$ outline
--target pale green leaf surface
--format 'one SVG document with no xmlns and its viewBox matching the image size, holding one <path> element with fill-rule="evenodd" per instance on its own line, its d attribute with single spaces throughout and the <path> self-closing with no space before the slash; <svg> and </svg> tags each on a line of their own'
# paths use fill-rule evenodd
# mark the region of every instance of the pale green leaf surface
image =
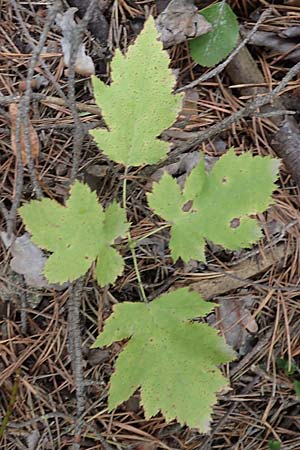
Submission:
<svg viewBox="0 0 300 450">
<path fill-rule="evenodd" d="M 105 212 L 99 203 L 95 192 L 91 192 L 88 186 L 77 181 L 71 188 L 70 195 L 65 207 L 53 200 L 45 199 L 38 201 L 33 201 L 19 209 L 20 214 L 28 231 L 32 234 L 32 241 L 39 246 L 51 252 L 44 269 L 44 274 L 50 283 L 61 283 L 74 280 L 85 274 L 93 262 L 98 258 L 97 273 L 102 273 L 97 278 L 106 282 L 107 284 L 113 282 L 123 269 L 123 261 L 120 255 L 110 246 L 118 236 L 123 236 L 128 228 L 124 211 L 115 203 L 109 206 Z M 107 263 L 107 267 L 100 267 Z"/>
<path fill-rule="evenodd" d="M 278 174 L 279 161 L 266 157 L 253 157 L 249 152 L 237 157 L 232 149 L 219 159 L 209 174 L 204 173 L 204 165 L 203 160 L 195 167 L 187 179 L 185 187 L 180 195 L 174 188 L 170 188 L 172 184 L 170 175 L 162 177 L 160 181 L 154 185 L 152 193 L 148 194 L 148 205 L 157 213 L 171 224 L 170 248 L 172 257 L 175 261 L 180 257 L 186 262 L 192 259 L 205 261 L 204 246 L 207 239 L 232 250 L 251 246 L 261 237 L 261 231 L 256 220 L 248 216 L 262 212 L 268 208 L 272 201 L 271 196 Z M 182 210 L 189 200 L 191 204 L 188 212 Z M 170 189 L 166 189 L 166 179 L 168 185 Z M 173 211 L 172 215 L 169 211 Z"/>
<path fill-rule="evenodd" d="M 218 305 L 211 302 L 203 301 L 199 301 L 199 295 L 196 291 L 191 291 L 187 288 L 182 288 L 179 290 L 172 291 L 161 296 L 151 303 L 151 309 L 155 314 L 159 314 L 161 319 L 166 316 L 166 320 L 165 325 L 167 326 L 170 316 L 179 320 L 189 320 L 192 318 L 205 316 L 213 311 L 214 307 Z"/>
<path fill-rule="evenodd" d="M 184 218 L 180 218 L 173 223 L 171 230 L 171 234 L 169 244 L 173 260 L 176 261 L 180 258 L 184 261 L 188 262 L 190 260 L 205 261 L 205 255 L 204 250 L 205 246 L 205 242 L 203 230 L 201 227 L 200 219 L 199 215 L 186 213 Z"/>
<path fill-rule="evenodd" d="M 168 173 L 164 172 L 159 182 L 154 184 L 153 187 L 152 193 L 148 194 L 148 201 L 151 208 L 156 211 L 157 214 L 169 221 L 174 221 L 180 216 L 184 217 L 184 213 L 182 210 L 182 197 L 179 185 L 173 177 Z"/>
<path fill-rule="evenodd" d="M 62 284 L 68 281 L 73 281 L 79 278 L 87 272 L 97 255 L 91 255 L 86 252 L 84 253 L 84 257 L 82 257 L 80 250 L 77 246 L 72 246 L 68 249 L 63 247 L 51 254 L 46 263 L 44 269 L 44 274 L 49 282 L 52 283 Z"/>
<path fill-rule="evenodd" d="M 140 387 L 141 391 L 141 399 L 147 419 L 161 411 L 168 421 L 176 418 L 180 423 L 197 428 L 203 432 L 208 430 L 213 405 L 216 401 L 216 393 L 227 386 L 227 381 L 216 366 L 235 359 L 235 354 L 217 334 L 216 330 L 203 323 L 191 323 L 190 319 L 205 315 L 213 309 L 214 305 L 204 301 L 196 292 L 190 292 L 186 287 L 164 295 L 149 304 L 133 303 L 123 303 L 116 306 L 113 313 L 106 323 L 103 331 L 97 339 L 93 347 L 100 347 L 111 344 L 112 342 L 129 338 L 116 363 L 115 372 L 112 377 L 109 398 L 109 408 L 112 409 L 127 399 Z"/>
<path fill-rule="evenodd" d="M 98 260 L 97 261 L 95 273 L 97 281 L 100 286 L 105 286 L 109 284 L 119 276 L 122 274 L 124 267 L 124 262 L 122 257 L 117 250 L 110 246 L 107 245 L 100 248 Z"/>
<path fill-rule="evenodd" d="M 106 209 L 105 213 L 104 222 L 104 227 L 105 241 L 109 243 L 113 243 L 117 236 L 124 236 L 128 230 L 129 226 L 126 217 L 126 213 L 124 209 L 119 206 L 117 202 L 112 202 Z"/>
<path fill-rule="evenodd" d="M 44 199 L 40 201 L 30 201 L 30 208 L 26 205 L 19 208 L 19 212 L 27 229 L 34 235 L 34 243 L 39 246 L 50 251 L 55 251 L 63 238 L 59 232 L 57 225 L 60 222 L 65 220 L 64 210 L 58 202 L 55 202 L 49 199 Z"/>
<path fill-rule="evenodd" d="M 111 65 L 112 71 L 112 84 L 107 86 L 94 76 L 93 78 L 94 94 L 109 130 L 99 129 L 90 131 L 100 149 L 113 161 L 129 166 L 136 166 L 146 164 L 152 164 L 157 162 L 166 155 L 169 144 L 156 138 L 163 130 L 171 126 L 181 108 L 182 96 L 171 93 L 175 83 L 175 79 L 169 68 L 169 58 L 167 53 L 162 50 L 162 44 L 157 39 L 158 35 L 155 26 L 153 18 L 149 17 L 145 24 L 144 29 L 137 38 L 135 44 L 129 47 L 127 54 L 124 57 L 118 49 Z"/>
<path fill-rule="evenodd" d="M 138 303 L 124 302 L 117 305 L 114 309 L 113 313 L 105 323 L 105 333 L 103 332 L 98 336 L 95 342 L 91 347 L 94 348 L 111 345 L 113 342 L 122 340 L 127 338 L 131 336 L 135 333 L 136 329 L 136 325 L 139 321 L 143 322 L 144 319 L 145 305 L 144 303 Z M 135 319 L 134 321 L 129 318 L 134 315 Z M 127 316 L 129 320 L 122 319 Z"/>
<path fill-rule="evenodd" d="M 185 201 L 193 200 L 194 201 L 197 197 L 201 196 L 202 190 L 206 182 L 207 176 L 205 169 L 205 162 L 203 156 L 199 162 L 197 166 L 191 172 L 187 177 L 183 191 L 183 196 L 184 194 Z"/>
<path fill-rule="evenodd" d="M 204 16 L 208 22 L 212 24 L 213 28 L 211 32 L 196 38 L 189 41 L 189 45 L 192 58 L 199 64 L 206 66 L 212 66 L 216 64 L 226 57 L 234 48 L 237 43 L 239 30 L 239 27 L 237 19 L 230 6 L 223 1 L 212 5 L 200 11 L 200 14 Z"/>
<path fill-rule="evenodd" d="M 106 208 L 103 224 L 103 241 L 107 244 L 100 247 L 100 249 L 96 267 L 96 278 L 100 286 L 104 286 L 112 282 L 110 280 L 115 280 L 123 272 L 124 264 L 123 259 L 119 253 L 108 244 L 113 244 L 117 236 L 125 236 L 129 228 L 129 224 L 126 220 L 126 213 L 124 209 L 119 206 L 115 201 Z"/>
</svg>

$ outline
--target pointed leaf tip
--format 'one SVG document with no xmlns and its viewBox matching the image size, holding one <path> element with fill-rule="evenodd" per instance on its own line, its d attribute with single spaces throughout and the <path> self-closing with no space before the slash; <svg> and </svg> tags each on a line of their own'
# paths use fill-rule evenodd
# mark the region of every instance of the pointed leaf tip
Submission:
<svg viewBox="0 0 300 450">
<path fill-rule="evenodd" d="M 96 102 L 102 111 L 103 117 L 110 131 L 99 129 L 90 131 L 100 149 L 111 159 L 126 166 L 136 166 L 155 163 L 166 156 L 169 144 L 158 139 L 163 130 L 171 126 L 181 108 L 182 94 L 172 94 L 175 78 L 169 67 L 169 58 L 167 52 L 163 51 L 161 42 L 157 41 L 158 35 L 153 19 L 151 15 L 146 22 L 144 28 L 137 38 L 134 44 L 129 47 L 127 54 L 123 56 L 121 52 L 117 52 L 112 62 L 112 82 L 110 86 L 106 86 L 99 80 L 93 77 L 93 85 Z"/>
<path fill-rule="evenodd" d="M 227 383 L 217 366 L 235 359 L 235 354 L 218 335 L 216 330 L 203 323 L 190 322 L 192 318 L 206 315 L 211 311 L 214 305 L 204 301 L 199 294 L 183 288 L 161 296 L 149 304 L 131 303 L 126 302 L 117 305 L 93 347 L 108 345 L 115 341 L 130 338 L 117 360 L 114 373 L 111 378 L 109 398 L 109 408 L 113 409 L 126 400 L 140 387 L 141 391 L 141 401 L 145 411 L 145 417 L 149 418 L 161 411 L 167 421 L 175 419 L 179 422 L 204 432 L 208 430 L 212 412 L 212 406 L 217 402 L 216 393 L 226 388 Z"/>
<path fill-rule="evenodd" d="M 250 247 L 260 239 L 262 233 L 257 221 L 250 216 L 265 211 L 272 203 L 272 193 L 276 186 L 280 161 L 268 157 L 252 156 L 249 152 L 236 157 L 232 148 L 219 159 L 209 173 L 205 172 L 203 160 L 199 162 L 188 177 L 182 193 L 176 180 L 168 174 L 164 175 L 159 182 L 154 184 L 152 193 L 148 194 L 148 203 L 155 213 L 169 222 L 171 226 L 170 248 L 172 257 L 175 261 L 179 258 L 186 262 L 193 260 L 205 261 L 205 239 L 232 250 Z"/>
<path fill-rule="evenodd" d="M 104 211 L 101 205 L 98 201 L 96 193 L 91 191 L 88 185 L 76 181 L 71 187 L 70 194 L 65 207 L 53 200 L 45 199 L 38 201 L 33 201 L 21 207 L 19 211 L 27 229 L 32 235 L 32 241 L 42 248 L 52 252 L 45 265 L 44 274 L 50 283 L 63 283 L 67 281 L 73 281 L 86 273 L 93 262 L 97 260 L 96 276 L 101 285 L 114 282 L 117 276 L 122 273 L 124 265 L 121 255 L 111 247 L 117 237 L 124 235 L 129 225 L 126 221 L 125 211 L 115 202 Z"/>
</svg>

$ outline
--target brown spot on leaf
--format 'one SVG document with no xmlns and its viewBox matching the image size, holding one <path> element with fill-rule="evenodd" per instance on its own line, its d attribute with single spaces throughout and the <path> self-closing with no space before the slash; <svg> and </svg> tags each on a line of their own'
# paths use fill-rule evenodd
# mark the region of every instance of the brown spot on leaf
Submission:
<svg viewBox="0 0 300 450">
<path fill-rule="evenodd" d="M 193 203 L 193 202 L 194 201 L 190 200 L 188 201 L 183 205 L 182 210 L 185 212 L 187 212 L 191 210 Z"/>
<path fill-rule="evenodd" d="M 239 218 L 235 218 L 233 219 L 232 219 L 230 223 L 230 227 L 234 229 L 239 227 L 240 225 L 240 220 Z"/>
</svg>

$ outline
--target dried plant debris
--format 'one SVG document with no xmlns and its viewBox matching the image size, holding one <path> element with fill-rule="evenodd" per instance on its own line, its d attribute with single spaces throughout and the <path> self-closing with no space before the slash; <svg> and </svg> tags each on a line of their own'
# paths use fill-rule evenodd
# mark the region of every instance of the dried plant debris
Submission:
<svg viewBox="0 0 300 450">
<path fill-rule="evenodd" d="M 31 84 L 32 91 L 33 90 L 39 91 L 41 88 L 46 87 L 49 85 L 49 80 L 48 80 L 42 75 L 38 74 L 34 76 L 33 76 L 30 84 Z M 26 80 L 22 80 L 19 84 L 19 89 L 21 92 L 25 92 L 26 90 Z"/>
<path fill-rule="evenodd" d="M 129 253 L 124 254 L 126 261 L 125 271 L 113 288 L 98 289 L 89 275 L 81 295 L 81 322 L 79 330 L 83 340 L 84 386 L 87 402 L 79 446 L 83 448 L 141 450 L 175 449 L 194 450 L 198 448 L 264 450 L 281 446 L 286 450 L 300 450 L 298 402 L 292 380 L 299 380 L 299 374 L 288 375 L 279 367 L 277 355 L 283 357 L 288 368 L 288 355 L 299 366 L 300 327 L 299 276 L 299 222 L 288 227 L 299 219 L 300 197 L 287 169 L 283 164 L 275 195 L 276 203 L 271 215 L 258 215 L 265 236 L 253 251 L 241 254 L 207 252 L 209 268 L 196 266 L 189 274 L 179 263 L 173 271 L 170 261 L 167 229 L 145 238 L 136 249 L 138 263 L 146 290 L 151 300 L 172 287 L 187 286 L 200 292 L 205 299 L 242 302 L 245 296 L 250 296 L 256 303 L 248 308 L 257 322 L 259 332 L 253 334 L 247 329 L 249 339 L 256 343 L 254 349 L 238 362 L 223 369 L 230 375 L 231 389 L 214 410 L 213 434 L 206 437 L 176 423 L 166 424 L 161 414 L 146 422 L 142 408 L 125 403 L 111 414 L 107 413 L 107 390 L 114 360 L 124 344 L 114 344 L 111 349 L 88 349 L 114 304 L 138 298 L 138 288 Z M 11 254 L 1 242 L 0 351 L 1 419 L 7 414 L 11 402 L 16 370 L 20 370 L 18 392 L 0 446 L 6 449 L 26 450 L 72 447 L 76 409 L 75 387 L 68 342 L 67 304 L 71 291 L 36 289 L 23 283 L 23 277 L 10 269 Z M 20 96 L 20 83 L 27 78 L 32 49 L 26 36 L 26 30 L 37 45 L 43 32 L 51 2 L 4 1 L 1 10 L 0 43 L 1 74 L 0 93 L 2 102 L 0 118 L 1 230 L 6 230 L 5 208 L 10 209 L 16 193 L 15 182 L 15 159 L 12 153 L 10 123 L 4 113 L 8 111 L 6 96 Z M 172 147 L 184 136 L 203 131 L 233 114 L 254 91 L 246 93 L 245 89 L 261 90 L 276 86 L 293 64 L 274 49 L 270 52 L 262 47 L 251 46 L 252 64 L 262 70 L 263 79 L 249 81 L 239 69 L 239 80 L 229 80 L 228 75 L 209 80 L 196 88 L 199 96 L 188 108 L 192 119 L 183 118 L 169 129 L 181 134 L 179 138 L 173 136 L 167 139 Z M 39 183 L 46 196 L 61 201 L 67 197 L 73 154 L 74 123 L 67 106 L 40 102 L 36 93 L 59 98 L 57 87 L 49 77 L 47 87 L 36 75 L 31 84 L 33 91 L 30 119 L 38 134 L 42 151 L 37 168 Z M 114 1 L 108 0 L 108 9 L 102 11 L 108 26 L 104 28 L 92 18 L 95 29 L 104 35 L 103 30 L 109 29 L 109 51 L 119 47 L 125 51 L 138 34 L 133 25 L 143 23 L 150 10 L 161 12 L 170 0 Z M 299 26 L 300 0 L 285 0 L 278 2 L 257 2 L 247 0 L 226 2 L 234 8 L 240 24 L 254 23 L 271 3 L 272 14 L 260 29 L 264 31 L 276 31 L 295 41 L 293 26 Z M 271 154 L 270 142 L 273 137 L 275 117 L 257 117 L 241 120 L 219 135 L 221 151 L 234 145 L 239 154 L 250 151 L 264 155 Z M 93 175 L 101 201 L 106 205 L 114 199 L 123 171 L 118 165 L 109 166 L 105 175 L 107 161 L 86 136 L 83 145 L 83 157 L 80 162 L 80 175 L 89 183 L 87 176 Z M 135 240 L 154 230 L 155 226 L 145 206 L 145 196 L 136 195 L 135 181 L 146 182 L 141 172 L 130 169 L 128 204 L 133 213 L 131 231 Z M 63 33 L 53 25 L 47 34 L 41 57 L 66 95 L 67 89 L 60 39 Z M 172 67 L 178 70 L 178 88 L 200 77 L 203 70 L 191 63 L 186 44 L 172 48 Z M 280 98 L 285 106 L 276 106 L 276 110 L 294 109 L 299 112 L 300 96 L 296 78 Z M 75 100 L 89 105 L 94 104 L 89 82 L 77 75 Z M 97 55 L 97 73 L 101 55 L 100 40 L 88 25 L 93 37 L 86 46 L 88 56 Z M 29 169 L 25 166 L 22 202 L 33 197 Z M 218 146 L 215 139 L 212 146 L 207 140 L 201 147 L 206 156 L 219 157 Z M 78 18 L 82 18 L 81 5 L 90 4 L 90 0 L 69 0 L 63 4 L 78 7 Z M 91 114 L 80 117 L 87 129 L 94 127 L 97 118 Z M 213 0 L 195 0 L 199 9 L 211 5 Z M 287 146 L 285 126 L 278 147 Z M 41 66 L 36 66 L 35 73 L 47 76 Z M 21 321 L 21 313 L 27 314 L 27 326 Z M 256 20 L 249 15 L 259 6 Z M 274 292 L 266 304 L 264 300 L 274 287 Z M 16 13 L 17 9 L 23 21 L 22 28 Z M 181 167 L 174 177 L 183 176 Z M 105 67 L 98 72 L 107 73 Z M 20 229 L 19 218 L 16 227 Z"/>
<path fill-rule="evenodd" d="M 195 89 L 189 89 L 185 91 L 185 95 L 183 101 L 183 105 L 181 115 L 184 116 L 185 120 L 189 119 L 194 115 L 198 114 L 197 102 L 199 101 L 199 94 L 197 90 Z"/>
<path fill-rule="evenodd" d="M 104 14 L 111 6 L 114 0 L 98 0 L 96 6 L 94 7 L 93 14 L 88 24 L 88 28 L 92 35 L 98 40 L 100 44 L 105 46 L 107 43 L 107 39 L 109 31 L 109 25 L 107 20 Z M 68 4 L 72 7 L 78 8 L 78 14 L 81 19 L 84 16 L 90 3 L 90 0 L 68 0 Z"/>
<path fill-rule="evenodd" d="M 256 322 L 252 317 L 251 312 L 251 307 L 253 307 L 254 299 L 252 296 L 247 296 L 237 298 L 231 297 L 226 297 L 218 300 L 217 302 L 219 306 L 216 310 L 216 314 L 209 317 L 209 322 L 217 327 L 224 336 L 227 343 L 229 345 L 237 351 L 238 351 L 240 356 L 247 354 L 251 350 L 253 338 L 253 334 L 257 333 L 258 329 L 258 326 Z"/>
<path fill-rule="evenodd" d="M 15 103 L 11 103 L 9 106 L 9 111 L 11 122 L 11 147 L 14 154 L 16 157 L 18 152 L 17 143 L 17 118 L 19 111 L 19 106 Z M 37 133 L 28 117 L 27 119 L 28 123 L 28 129 L 30 148 L 32 158 L 35 160 L 39 157 L 40 147 L 39 139 Z M 24 123 L 21 122 L 20 131 L 20 149 L 23 165 L 27 165 L 27 158 L 25 140 Z"/>
<path fill-rule="evenodd" d="M 38 430 L 33 430 L 35 431 L 30 432 L 26 438 L 27 444 L 27 450 L 36 450 L 38 447 L 39 440 L 40 438 L 40 434 Z"/>
<path fill-rule="evenodd" d="M 55 289 L 60 290 L 64 289 L 69 285 L 65 284 L 61 286 L 54 284 L 49 284 L 43 274 L 44 267 L 48 259 L 41 249 L 39 248 L 32 242 L 28 233 L 26 233 L 16 238 L 13 235 L 10 239 L 5 231 L 0 233 L 4 246 L 11 249 L 10 250 L 12 257 L 10 264 L 11 269 L 15 272 L 24 276 L 25 281 L 28 286 L 40 289 L 44 288 L 47 289 Z"/>
<path fill-rule="evenodd" d="M 300 26 L 294 26 L 286 29 L 280 32 L 258 31 L 250 38 L 249 44 L 256 46 L 260 46 L 265 48 L 271 51 L 284 55 L 284 59 L 290 60 L 296 63 L 300 61 L 300 50 L 299 46 L 300 40 Z M 245 28 L 242 28 L 241 31 L 242 36 L 246 35 L 249 31 Z"/>
<path fill-rule="evenodd" d="M 145 188 L 147 190 L 151 190 L 153 182 L 154 181 L 158 182 L 161 178 L 165 172 L 173 176 L 175 176 L 180 187 L 183 188 L 186 179 L 191 172 L 197 165 L 200 161 L 201 155 L 198 151 L 194 151 L 186 154 L 182 154 L 177 162 L 168 165 L 156 170 L 152 175 Z M 206 171 L 209 172 L 213 167 L 219 158 L 214 156 L 204 155 L 204 162 Z"/>
<path fill-rule="evenodd" d="M 77 25 L 74 19 L 74 15 L 78 8 L 70 8 L 63 14 L 58 14 L 56 20 L 56 24 L 61 28 L 63 35 L 61 42 L 63 52 L 64 56 L 64 60 L 65 66 L 69 66 L 70 64 L 72 45 L 77 32 Z M 85 44 L 81 43 L 77 51 L 77 55 L 75 63 L 75 72 L 83 76 L 90 76 L 95 74 L 95 67 L 92 58 L 86 54 Z"/>
<path fill-rule="evenodd" d="M 158 17 L 156 21 L 157 29 L 160 35 L 160 38 L 163 43 L 165 48 L 171 47 L 172 45 L 179 44 L 186 41 L 189 38 L 194 38 L 210 32 L 212 28 L 211 24 L 201 15 L 198 12 L 197 8 L 192 0 L 172 0 L 163 12 Z"/>
<path fill-rule="evenodd" d="M 198 163 L 200 158 L 200 154 L 198 151 L 194 151 L 187 154 L 180 155 L 180 156 L 177 162 L 167 165 L 162 168 L 158 169 L 152 174 L 151 179 L 146 186 L 146 189 L 150 189 L 153 181 L 159 181 L 163 175 L 166 170 L 170 175 L 178 177 L 177 178 L 182 188 L 185 178 Z"/>
</svg>

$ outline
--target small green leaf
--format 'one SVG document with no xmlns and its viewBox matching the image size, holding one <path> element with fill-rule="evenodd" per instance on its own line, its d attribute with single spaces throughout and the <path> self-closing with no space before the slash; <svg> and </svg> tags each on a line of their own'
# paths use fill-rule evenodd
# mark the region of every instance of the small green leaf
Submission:
<svg viewBox="0 0 300 450">
<path fill-rule="evenodd" d="M 187 179 L 185 186 L 182 193 L 170 175 L 165 174 L 158 183 L 154 184 L 152 193 L 148 194 L 148 204 L 155 212 L 171 224 L 170 248 L 172 257 L 175 261 L 180 257 L 187 262 L 192 259 L 205 261 L 204 248 L 206 239 L 232 250 L 248 247 L 255 243 L 261 236 L 261 231 L 255 219 L 248 216 L 265 211 L 271 203 L 271 196 L 277 176 L 279 161 L 266 157 L 253 157 L 249 152 L 237 157 L 232 149 L 219 159 L 209 174 L 205 173 L 203 160 L 195 167 Z"/>
<path fill-rule="evenodd" d="M 288 359 L 282 358 L 280 358 L 280 357 L 276 359 L 276 363 L 277 367 L 284 370 L 286 376 L 293 376 L 296 372 L 299 373 L 300 373 L 300 369 L 299 368 L 296 364 L 294 360 L 292 358 L 290 365 Z"/>
<path fill-rule="evenodd" d="M 184 214 L 181 208 L 182 199 L 182 195 L 178 184 L 175 179 L 169 174 L 166 171 L 161 178 L 159 183 L 155 183 L 153 189 L 152 194 L 148 195 L 148 199 L 150 207 L 155 210 L 157 214 L 169 221 L 176 221 L 177 218 L 181 216 L 184 217 Z"/>
<path fill-rule="evenodd" d="M 118 236 L 124 236 L 129 225 L 126 221 L 125 211 L 118 205 L 113 202 L 105 212 L 99 203 L 95 192 L 91 192 L 88 186 L 77 181 L 72 186 L 70 195 L 65 207 L 53 200 L 45 199 L 38 201 L 33 201 L 19 209 L 20 214 L 28 231 L 32 234 L 32 241 L 37 245 L 52 252 L 45 266 L 44 273 L 50 283 L 61 283 L 74 280 L 85 274 L 93 262 L 97 260 L 96 276 L 101 286 L 113 282 L 122 271 L 124 263 L 122 257 L 111 246 Z"/>
<path fill-rule="evenodd" d="M 278 441 L 273 440 L 269 440 L 268 443 L 269 450 L 280 450 L 281 448 L 281 443 Z"/>
<path fill-rule="evenodd" d="M 189 45 L 192 58 L 199 64 L 206 66 L 212 66 L 216 64 L 226 57 L 233 50 L 237 43 L 239 30 L 238 20 L 229 5 L 227 5 L 224 1 L 212 5 L 200 11 L 200 14 L 204 16 L 213 26 L 213 31 L 189 41 Z"/>
<path fill-rule="evenodd" d="M 278 357 L 276 360 L 276 364 L 278 368 L 284 370 L 286 376 L 295 374 L 294 373 L 294 370 L 292 370 L 293 368 L 291 367 L 291 370 L 288 370 L 288 361 L 287 359 Z"/>
<path fill-rule="evenodd" d="M 297 399 L 298 400 L 300 400 L 300 384 L 299 380 L 294 379 L 296 380 L 293 381 L 293 384 L 295 392 Z"/>
<path fill-rule="evenodd" d="M 141 391 L 141 399 L 147 419 L 161 411 L 168 421 L 176 418 L 180 423 L 197 428 L 203 432 L 208 431 L 212 407 L 217 401 L 216 393 L 227 386 L 227 381 L 216 366 L 235 359 L 235 354 L 217 334 L 216 330 L 203 323 L 190 322 L 193 318 L 207 315 L 216 305 L 205 301 L 195 292 L 191 292 L 186 288 L 182 288 L 161 296 L 149 304 L 123 302 L 116 306 L 113 313 L 106 323 L 103 331 L 94 343 L 93 348 L 102 347 L 124 339 L 129 338 L 116 363 L 115 372 L 112 376 L 109 397 L 109 409 L 111 410 L 127 399 L 140 387 Z"/>
<path fill-rule="evenodd" d="M 125 57 L 118 49 L 112 63 L 112 82 L 109 87 L 93 76 L 93 86 L 97 105 L 101 108 L 104 119 L 109 129 L 99 129 L 90 131 L 100 149 L 113 161 L 129 166 L 135 166 L 155 163 L 166 156 L 169 144 L 157 139 L 163 130 L 171 126 L 181 108 L 182 98 L 179 94 L 175 95 L 171 93 L 176 80 L 169 67 L 169 58 L 167 52 L 163 51 L 161 42 L 159 41 L 153 17 L 149 17 L 143 30 L 137 38 L 135 44 L 130 47 Z"/>
</svg>

